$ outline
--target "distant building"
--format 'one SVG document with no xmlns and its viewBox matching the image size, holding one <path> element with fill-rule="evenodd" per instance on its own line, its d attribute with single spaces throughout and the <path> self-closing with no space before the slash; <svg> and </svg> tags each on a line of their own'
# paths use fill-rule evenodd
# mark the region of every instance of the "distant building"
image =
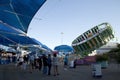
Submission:
<svg viewBox="0 0 120 80">
<path fill-rule="evenodd" d="M 92 54 L 88 54 L 90 55 L 101 54 L 108 52 L 113 49 L 116 48 L 117 48 L 117 43 L 113 42 L 110 42 L 105 45 L 101 47 L 100 48 L 93 51 Z"/>
</svg>

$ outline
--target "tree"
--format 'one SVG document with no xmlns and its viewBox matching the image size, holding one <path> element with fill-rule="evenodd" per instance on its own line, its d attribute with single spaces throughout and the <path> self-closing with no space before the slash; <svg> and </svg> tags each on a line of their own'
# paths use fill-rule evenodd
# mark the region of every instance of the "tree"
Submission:
<svg viewBox="0 0 120 80">
<path fill-rule="evenodd" d="M 119 65 L 120 63 L 120 44 L 118 42 L 117 44 L 117 48 L 113 49 L 109 52 L 108 53 L 109 58 L 110 56 L 110 59 L 114 59 Z"/>
<path fill-rule="evenodd" d="M 108 55 L 107 54 L 104 54 L 100 55 L 96 55 L 96 62 L 98 62 L 107 61 L 108 59 Z"/>
</svg>

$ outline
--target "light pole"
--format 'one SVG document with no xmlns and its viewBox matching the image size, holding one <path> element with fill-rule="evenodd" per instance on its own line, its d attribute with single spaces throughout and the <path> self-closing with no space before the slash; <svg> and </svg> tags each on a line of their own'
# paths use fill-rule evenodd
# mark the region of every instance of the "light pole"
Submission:
<svg viewBox="0 0 120 80">
<path fill-rule="evenodd" d="M 63 44 L 63 34 L 65 33 L 61 32 L 61 44 Z"/>
</svg>

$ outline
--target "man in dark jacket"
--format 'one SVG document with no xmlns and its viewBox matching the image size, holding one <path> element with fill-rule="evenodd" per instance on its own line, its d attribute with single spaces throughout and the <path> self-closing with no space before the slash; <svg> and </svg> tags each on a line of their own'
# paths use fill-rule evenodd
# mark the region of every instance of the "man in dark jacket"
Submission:
<svg viewBox="0 0 120 80">
<path fill-rule="evenodd" d="M 51 54 L 48 54 L 48 75 L 51 75 L 51 67 L 52 65 Z"/>
</svg>

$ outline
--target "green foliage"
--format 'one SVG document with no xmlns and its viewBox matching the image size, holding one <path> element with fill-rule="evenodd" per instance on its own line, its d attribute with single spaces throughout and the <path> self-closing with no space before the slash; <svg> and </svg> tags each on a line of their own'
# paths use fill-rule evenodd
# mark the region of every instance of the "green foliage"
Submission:
<svg viewBox="0 0 120 80">
<path fill-rule="evenodd" d="M 120 63 L 120 44 L 118 42 L 117 46 L 118 48 L 116 52 L 116 56 L 115 57 L 117 62 Z"/>
<path fill-rule="evenodd" d="M 108 54 L 111 59 L 114 59 L 118 62 L 116 63 L 120 63 L 120 44 L 118 42 L 117 47 L 117 48 L 112 50 L 109 52 L 108 53 Z"/>
<path fill-rule="evenodd" d="M 116 54 L 116 60 L 119 64 L 120 62 L 120 53 Z"/>
<path fill-rule="evenodd" d="M 118 43 L 117 42 L 117 46 L 120 50 L 120 44 Z"/>
<path fill-rule="evenodd" d="M 98 62 L 107 61 L 108 59 L 108 55 L 104 54 L 100 55 L 96 55 L 96 62 Z"/>
</svg>

